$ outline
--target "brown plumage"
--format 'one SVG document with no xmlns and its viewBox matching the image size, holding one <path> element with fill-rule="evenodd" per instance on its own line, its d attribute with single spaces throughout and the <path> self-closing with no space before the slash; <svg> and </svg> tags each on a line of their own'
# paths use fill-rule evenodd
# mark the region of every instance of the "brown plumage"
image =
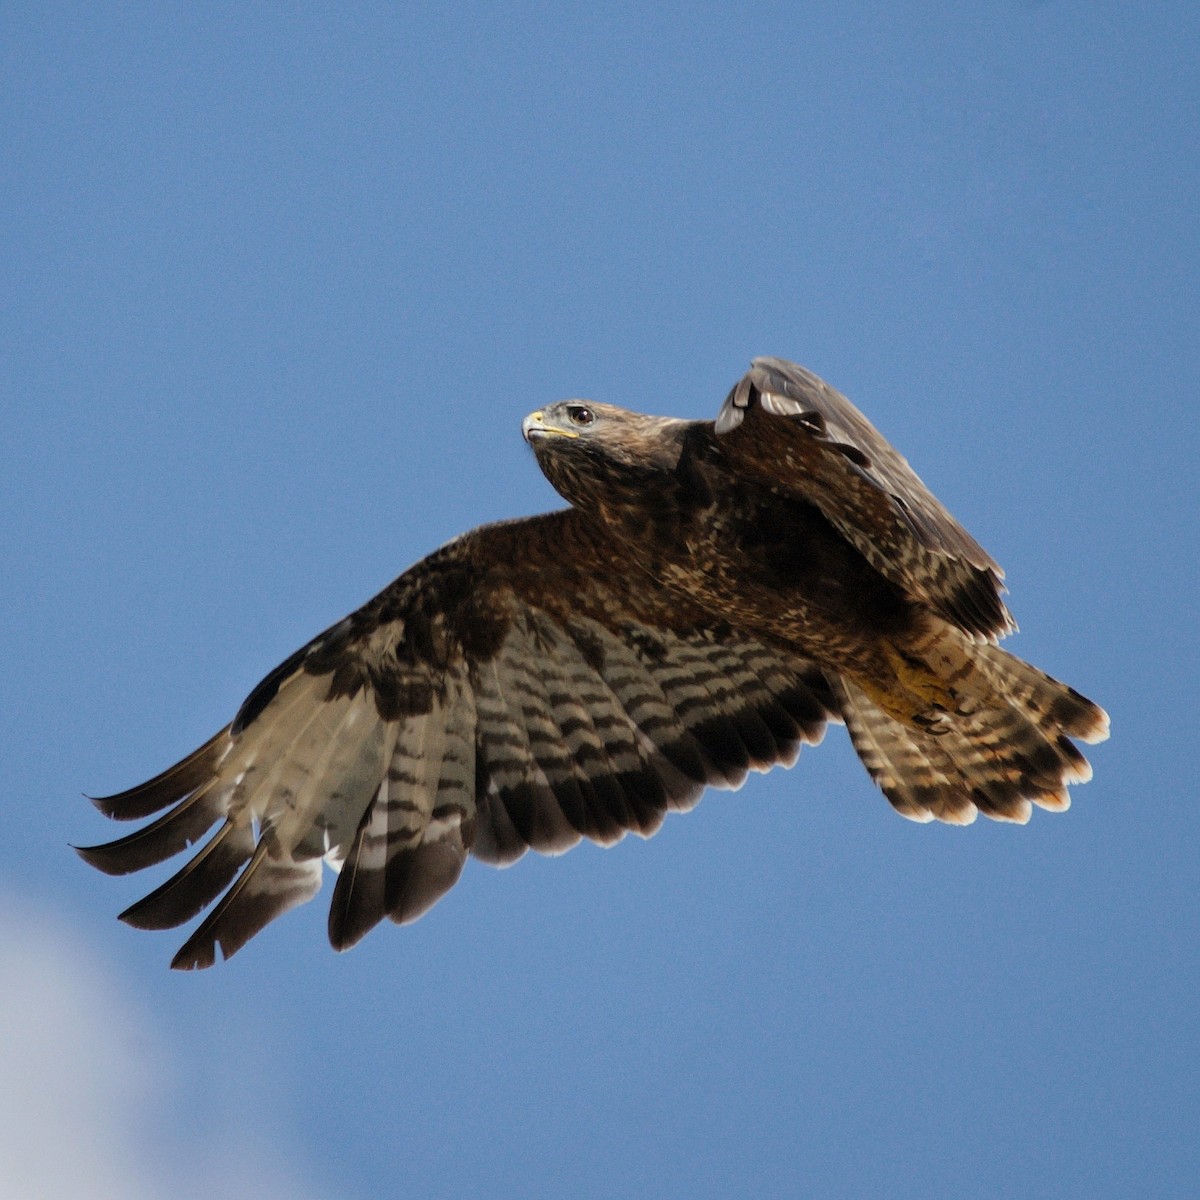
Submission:
<svg viewBox="0 0 1200 1200">
<path fill-rule="evenodd" d="M 582 400 L 555 404 L 528 417 L 523 428 L 543 470 L 571 509 L 472 530 L 418 563 L 366 605 L 313 640 L 264 679 L 229 725 L 187 759 L 144 785 L 95 803 L 108 817 L 133 820 L 167 812 L 123 840 L 79 850 L 88 863 L 115 875 L 146 868 L 209 838 L 178 873 L 121 916 L 137 928 L 174 928 L 213 906 L 171 964 L 199 968 L 233 953 L 271 919 L 319 890 L 324 860 L 339 868 L 328 924 L 332 945 L 347 948 L 385 916 L 402 923 L 420 916 L 456 881 L 468 854 L 501 865 L 531 849 L 559 854 L 585 837 L 603 844 L 656 831 L 667 811 L 691 808 L 706 786 L 738 787 L 749 770 L 793 763 L 802 742 L 818 743 L 829 720 L 844 721 L 867 769 L 899 812 L 916 820 L 1028 819 L 1032 806 L 1066 808 L 1066 785 L 1089 778 L 1089 765 L 1069 739 L 1100 740 L 1108 731 L 1102 709 L 994 644 L 1013 624 L 1000 598 L 1000 570 L 855 408 L 816 377 L 784 360 L 757 359 L 712 423 L 653 418 Z"/>
</svg>

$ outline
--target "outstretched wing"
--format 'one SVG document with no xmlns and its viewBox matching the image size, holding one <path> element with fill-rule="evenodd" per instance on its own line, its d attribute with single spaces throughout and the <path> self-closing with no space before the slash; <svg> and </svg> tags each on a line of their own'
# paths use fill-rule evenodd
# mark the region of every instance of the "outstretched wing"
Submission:
<svg viewBox="0 0 1200 1200">
<path fill-rule="evenodd" d="M 755 358 L 750 370 L 729 394 L 714 424 L 724 455 L 735 470 L 756 481 L 816 505 L 876 569 L 973 636 L 991 640 L 1016 628 L 1000 597 L 1002 570 L 937 500 L 907 463 L 848 399 L 803 367 L 779 358 Z"/>
<path fill-rule="evenodd" d="M 475 530 L 422 561 L 365 606 L 293 655 L 255 689 L 232 724 L 178 765 L 138 788 L 95 802 L 110 818 L 133 819 L 169 811 L 127 838 L 79 851 L 91 865 L 119 875 L 164 861 L 217 830 L 176 875 L 121 915 L 132 926 L 157 929 L 178 926 L 214 906 L 173 960 L 175 967 L 203 967 L 233 953 L 280 912 L 312 897 L 320 887 L 323 859 L 339 867 L 328 929 L 334 947 L 349 947 L 385 916 L 402 923 L 422 915 L 457 879 L 468 853 L 495 864 L 511 863 L 529 848 L 559 854 L 585 837 L 609 845 L 629 831 L 650 836 L 669 810 L 692 807 L 706 785 L 737 787 L 749 770 L 793 761 L 801 743 L 818 741 L 837 706 L 823 674 L 712 621 L 636 577 L 600 529 L 575 509 Z"/>
</svg>

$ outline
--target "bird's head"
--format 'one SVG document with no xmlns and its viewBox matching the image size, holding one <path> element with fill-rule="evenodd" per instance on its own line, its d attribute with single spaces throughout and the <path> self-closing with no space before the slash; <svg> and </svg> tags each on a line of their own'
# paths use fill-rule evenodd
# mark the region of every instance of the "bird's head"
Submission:
<svg viewBox="0 0 1200 1200">
<path fill-rule="evenodd" d="M 648 481 L 673 469 L 679 459 L 681 430 L 689 423 L 645 415 L 598 402 L 573 399 L 553 403 L 526 416 L 522 426 L 523 435 L 534 451 L 543 472 L 559 493 L 576 506 L 591 512 L 613 504 L 626 505 L 635 499 Z"/>
<path fill-rule="evenodd" d="M 522 423 L 522 434 L 538 454 L 541 443 L 563 439 L 574 440 L 586 437 L 591 441 L 602 435 L 605 427 L 612 424 L 614 416 L 624 411 L 590 401 L 572 399 L 555 403 L 529 414 Z"/>
</svg>

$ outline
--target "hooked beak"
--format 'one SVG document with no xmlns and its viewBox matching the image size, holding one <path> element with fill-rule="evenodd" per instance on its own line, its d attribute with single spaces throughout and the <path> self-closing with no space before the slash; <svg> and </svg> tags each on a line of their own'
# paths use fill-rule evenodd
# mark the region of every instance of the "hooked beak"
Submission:
<svg viewBox="0 0 1200 1200">
<path fill-rule="evenodd" d="M 548 425 L 544 410 L 537 410 L 526 417 L 522 424 L 522 435 L 528 443 L 538 438 L 557 436 L 572 438 L 580 437 L 577 432 L 564 429 L 556 425 Z"/>
</svg>

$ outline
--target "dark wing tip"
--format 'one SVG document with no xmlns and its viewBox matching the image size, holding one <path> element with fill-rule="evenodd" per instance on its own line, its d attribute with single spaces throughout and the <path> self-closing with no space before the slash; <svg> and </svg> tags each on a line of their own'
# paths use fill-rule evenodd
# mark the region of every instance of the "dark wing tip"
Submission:
<svg viewBox="0 0 1200 1200">
<path fill-rule="evenodd" d="M 231 727 L 226 726 L 199 748 L 177 763 L 153 778 L 126 791 L 103 797 L 87 797 L 96 808 L 107 817 L 118 820 L 135 820 L 145 818 L 178 801 L 210 780 L 226 749 Z"/>
<path fill-rule="evenodd" d="M 135 928 L 146 930 L 162 930 L 176 927 L 189 921 L 215 900 L 230 883 L 254 852 L 253 832 L 250 828 L 227 821 L 196 855 L 168 880 L 121 913 L 118 919 Z"/>
<path fill-rule="evenodd" d="M 109 875 L 125 875 L 164 861 L 192 845 L 219 819 L 220 811 L 207 787 L 201 786 L 188 797 L 150 824 L 124 837 L 98 845 L 73 847 L 88 864 Z"/>
<path fill-rule="evenodd" d="M 218 948 L 223 959 L 228 960 L 265 926 L 288 910 L 312 898 L 321 887 L 321 860 L 270 859 L 266 844 L 261 842 L 229 890 L 172 959 L 171 968 L 178 970 L 204 969 L 216 963 Z"/>
<path fill-rule="evenodd" d="M 109 875 L 117 875 L 125 873 L 122 869 L 113 867 L 110 858 L 106 852 L 110 850 L 111 843 L 89 846 L 81 846 L 70 843 L 70 847 L 89 865 Z"/>
<path fill-rule="evenodd" d="M 109 876 L 119 876 L 131 873 L 161 859 L 148 859 L 142 862 L 140 857 L 127 853 L 126 839 L 120 839 L 111 842 L 87 846 L 70 845 L 72 849 L 90 866 Z"/>
</svg>

